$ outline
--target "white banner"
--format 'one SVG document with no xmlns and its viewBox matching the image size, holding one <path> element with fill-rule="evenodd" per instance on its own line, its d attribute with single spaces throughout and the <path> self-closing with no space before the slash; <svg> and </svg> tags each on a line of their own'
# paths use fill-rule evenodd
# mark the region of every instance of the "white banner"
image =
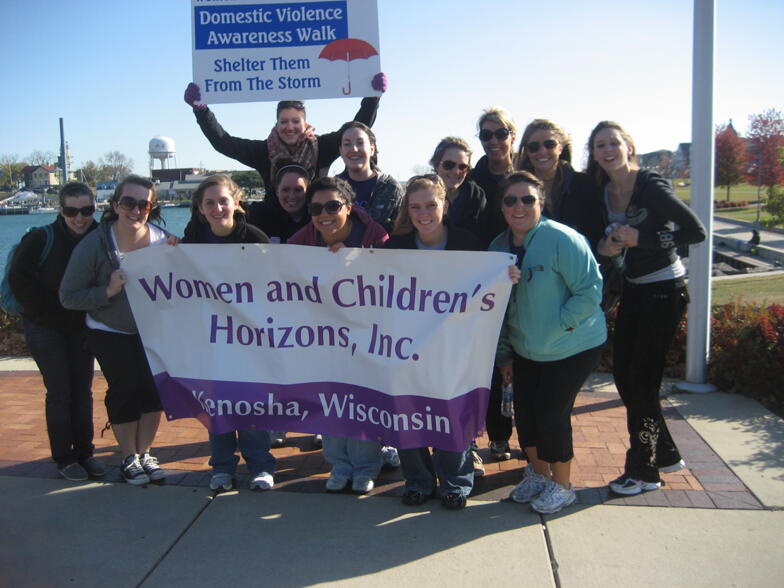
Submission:
<svg viewBox="0 0 784 588">
<path fill-rule="evenodd" d="M 191 11 L 192 24 L 193 80 L 200 88 L 203 103 L 246 102 L 381 95 L 371 87 L 372 77 L 380 71 L 377 0 L 307 0 L 298 2 L 290 0 L 192 0 Z"/>
<path fill-rule="evenodd" d="M 510 291 L 507 266 L 514 261 L 508 254 L 485 252 L 409 251 L 346 249 L 331 254 L 327 249 L 292 245 L 183 245 L 150 247 L 127 254 L 122 264 L 129 278 L 126 288 L 168 418 L 197 417 L 215 432 L 251 427 L 377 439 L 403 448 L 427 445 L 460 451 L 484 428 L 486 405 L 498 335 Z"/>
</svg>

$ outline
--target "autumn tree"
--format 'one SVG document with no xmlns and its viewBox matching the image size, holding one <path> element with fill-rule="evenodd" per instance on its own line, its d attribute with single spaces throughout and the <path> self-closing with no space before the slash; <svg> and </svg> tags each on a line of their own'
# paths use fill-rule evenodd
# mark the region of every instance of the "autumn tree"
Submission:
<svg viewBox="0 0 784 588">
<path fill-rule="evenodd" d="M 134 163 L 133 159 L 126 156 L 118 151 L 109 151 L 99 160 L 98 165 L 102 174 L 105 176 L 106 181 L 121 181 L 127 176 L 131 174 L 133 170 Z"/>
<path fill-rule="evenodd" d="M 743 141 L 738 135 L 731 123 L 718 125 L 716 129 L 715 140 L 715 174 L 714 185 L 718 187 L 726 186 L 726 200 L 730 201 L 730 187 L 739 183 L 744 179 L 746 168 L 746 154 Z"/>
<path fill-rule="evenodd" d="M 750 124 L 748 134 L 748 158 L 749 170 L 747 176 L 750 182 L 762 186 L 767 186 L 770 195 L 773 191 L 773 186 L 784 181 L 784 166 L 782 166 L 780 150 L 784 147 L 784 119 L 781 112 L 774 109 L 770 109 L 762 113 L 750 116 Z"/>
</svg>

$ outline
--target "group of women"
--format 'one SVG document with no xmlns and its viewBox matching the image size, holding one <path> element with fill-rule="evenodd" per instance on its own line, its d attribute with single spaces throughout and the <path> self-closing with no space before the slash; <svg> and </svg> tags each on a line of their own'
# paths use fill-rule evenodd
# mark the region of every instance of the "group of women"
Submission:
<svg viewBox="0 0 784 588">
<path fill-rule="evenodd" d="M 624 284 L 615 330 L 614 377 L 628 414 L 630 444 L 623 475 L 609 485 L 614 492 L 629 495 L 661 487 L 660 471 L 674 471 L 684 464 L 662 418 L 658 395 L 665 355 L 686 305 L 685 270 L 675 249 L 705 239 L 704 227 L 658 174 L 636 168 L 634 142 L 618 123 L 602 121 L 588 140 L 589 163 L 585 173 L 571 166 L 572 145 L 567 133 L 552 121 L 536 118 L 525 128 L 515 154 L 517 129 L 510 115 L 500 108 L 487 109 L 478 120 L 478 135 L 485 153 L 472 169 L 469 145 L 458 137 L 446 137 L 436 146 L 431 162 L 435 173 L 409 178 L 404 189 L 378 167 L 378 144 L 371 128 L 379 99 L 366 97 L 356 117 L 336 132 L 318 136 L 306 121 L 304 104 L 292 101 L 278 103 L 276 124 L 265 141 L 228 136 L 207 107 L 198 103 L 200 89 L 191 83 L 184 94 L 207 138 L 217 150 L 260 171 L 268 191 L 265 200 L 243 211 L 237 186 L 227 176 L 211 176 L 196 189 L 183 243 L 285 243 L 325 247 L 334 252 L 344 247 L 382 247 L 413 250 L 488 250 L 512 253 L 518 261 L 509 268 L 512 292 L 500 336 L 486 421 L 491 455 L 500 460 L 511 459 L 510 439 L 513 424 L 528 464 L 509 498 L 542 513 L 556 512 L 577 499 L 569 479 L 573 452 L 570 416 L 577 393 L 596 364 L 607 335 L 603 308 L 603 271 L 622 272 Z M 162 410 L 123 286 L 122 256 L 130 250 L 179 241 L 151 222 L 160 215 L 153 183 L 132 175 L 118 186 L 99 224 L 91 220 L 95 202 L 88 187 L 72 182 L 61 191 L 61 214 L 55 222 L 57 253 L 39 265 L 43 237 L 35 230 L 22 242 L 11 268 L 12 285 L 24 307 L 25 332 L 47 387 L 47 424 L 54 458 L 63 477 L 74 480 L 103 475 L 103 465 L 92 457 L 91 358 L 94 353 L 107 380 L 106 410 L 123 457 L 122 474 L 131 485 L 164 477 L 151 448 Z M 462 509 L 473 487 L 475 467 L 470 446 L 457 452 L 426 448 L 400 449 L 399 458 L 405 480 L 404 504 L 419 505 L 438 493 L 444 508 Z M 240 450 L 251 474 L 251 488 L 271 489 L 275 467 L 269 432 L 237 431 L 210 437 L 213 490 L 231 488 Z M 368 493 L 380 469 L 384 449 L 379 442 L 324 436 L 324 457 L 333 465 L 326 490 Z M 501 414 L 501 387 L 514 386 L 514 420 Z M 325 177 L 326 170 L 339 155 L 346 167 L 337 177 Z M 380 73 L 373 82 L 383 90 L 387 79 Z"/>
</svg>

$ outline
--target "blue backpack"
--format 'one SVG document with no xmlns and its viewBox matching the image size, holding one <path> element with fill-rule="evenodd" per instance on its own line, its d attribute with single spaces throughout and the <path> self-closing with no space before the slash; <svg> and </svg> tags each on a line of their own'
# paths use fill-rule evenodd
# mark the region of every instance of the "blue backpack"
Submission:
<svg viewBox="0 0 784 588">
<path fill-rule="evenodd" d="M 0 307 L 8 313 L 21 314 L 24 309 L 17 299 L 10 286 L 9 279 L 9 272 L 14 255 L 20 243 L 16 243 L 11 249 L 7 257 L 2 279 L 0 283 Z M 46 241 L 39 258 L 38 263 L 39 268 L 47 258 L 51 251 L 54 243 L 54 234 L 52 224 L 41 227 L 29 227 L 26 232 L 26 235 L 38 228 L 42 229 L 45 233 Z"/>
</svg>

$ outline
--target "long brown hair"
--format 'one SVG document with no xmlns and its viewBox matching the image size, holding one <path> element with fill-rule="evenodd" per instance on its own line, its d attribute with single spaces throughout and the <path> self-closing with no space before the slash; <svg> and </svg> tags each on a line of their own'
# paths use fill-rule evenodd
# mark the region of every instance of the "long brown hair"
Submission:
<svg viewBox="0 0 784 588">
<path fill-rule="evenodd" d="M 150 179 L 132 174 L 123 179 L 118 185 L 109 202 L 109 206 L 104 209 L 100 221 L 103 222 L 112 222 L 118 219 L 118 215 L 113 208 L 113 204 L 119 203 L 124 187 L 129 184 L 138 185 L 150 191 L 150 200 L 152 207 L 147 218 L 148 221 L 156 221 L 160 219 L 160 207 L 158 203 L 156 186 Z"/>
<path fill-rule="evenodd" d="M 598 186 L 602 186 L 609 181 L 609 176 L 598 163 L 594 156 L 594 145 L 595 139 L 598 133 L 605 129 L 610 128 L 617 130 L 627 145 L 631 147 L 630 162 L 634 168 L 637 164 L 636 147 L 632 138 L 624 128 L 619 123 L 612 121 L 606 120 L 598 123 L 591 132 L 589 137 L 587 146 L 588 156 L 588 163 L 585 172 L 594 179 Z"/>
</svg>

